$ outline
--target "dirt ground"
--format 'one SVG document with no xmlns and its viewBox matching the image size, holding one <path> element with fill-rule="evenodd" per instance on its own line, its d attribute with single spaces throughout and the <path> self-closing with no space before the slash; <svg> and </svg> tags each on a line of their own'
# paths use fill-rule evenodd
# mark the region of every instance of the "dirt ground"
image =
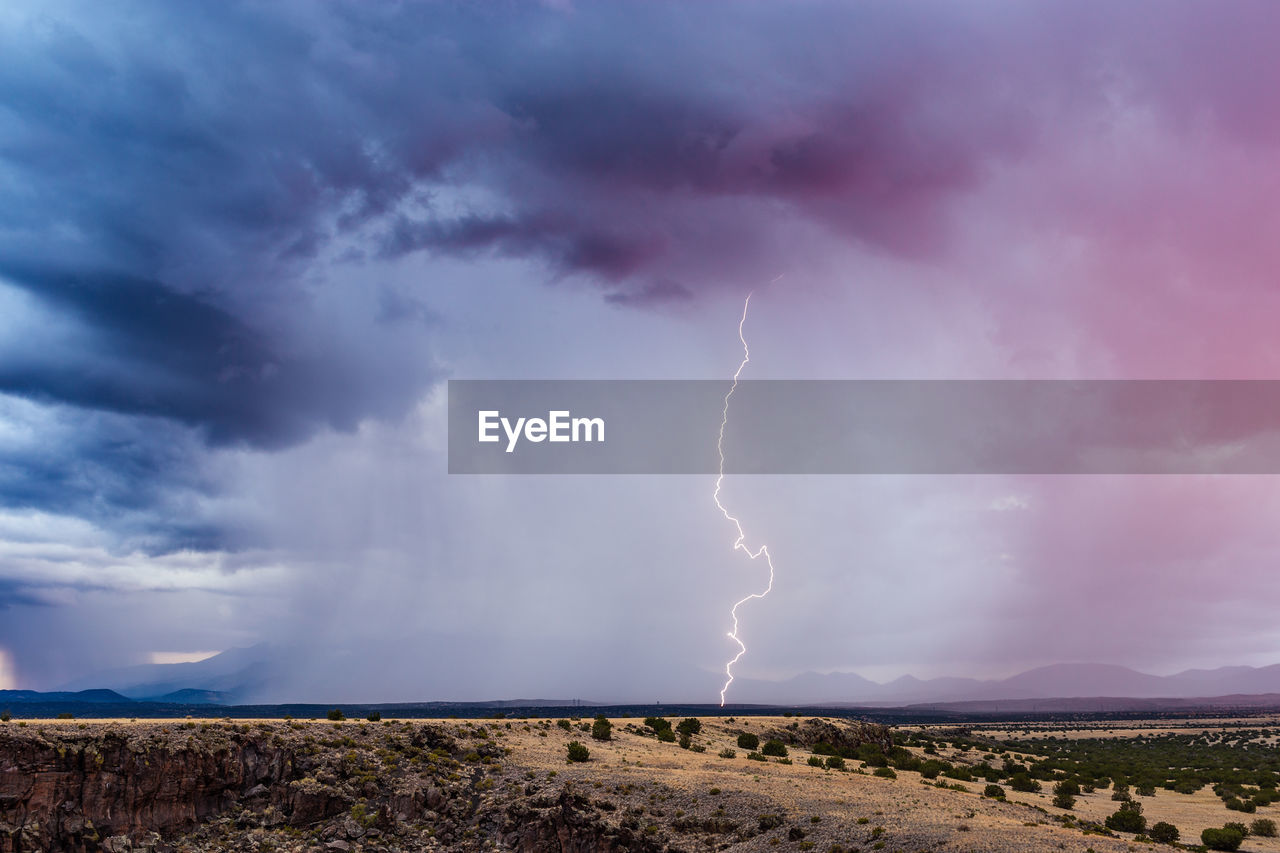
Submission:
<svg viewBox="0 0 1280 853">
<path fill-rule="evenodd" d="M 484 795 L 496 803 L 569 790 L 588 799 L 607 820 L 638 822 L 641 832 L 675 850 L 814 850 L 826 853 L 845 851 L 1123 851 L 1161 848 L 1138 843 L 1132 835 L 1103 836 L 1061 823 L 1063 815 L 1100 822 L 1116 809 L 1109 790 L 1081 796 L 1072 813 L 1051 806 L 1051 794 L 1008 793 L 1008 802 L 982 797 L 983 781 L 962 783 L 967 791 L 943 788 L 913 772 L 897 770 L 895 779 L 877 777 L 851 760 L 845 772 L 808 766 L 808 751 L 792 746 L 788 762 L 748 760 L 736 740 L 743 731 L 764 736 L 796 721 L 781 717 L 704 718 L 692 750 L 658 740 L 635 718 L 613 718 L 612 740 L 596 742 L 584 728 L 591 720 L 574 720 L 567 731 L 553 719 L 365 721 L 291 721 L 290 736 L 364 735 L 427 724 L 444 728 L 460 740 L 493 742 L 506 754 L 489 770 L 493 783 Z M 1206 788 L 1190 796 L 1159 790 L 1154 797 L 1140 797 L 1149 824 L 1165 819 L 1181 829 L 1183 843 L 1198 843 L 1201 829 L 1240 819 Z M 30 720 L 26 725 L 53 731 L 87 730 L 101 726 L 181 727 L 185 721 L 144 721 Z M 1127 721 L 1125 729 L 1108 725 L 1075 734 L 1082 736 L 1148 734 L 1153 730 Z M 1280 839 L 1247 838 L 1242 851 L 1280 851 Z M 568 763 L 567 744 L 575 739 L 590 749 L 588 762 Z M 940 758 L 975 763 L 981 756 L 943 748 Z M 284 730 L 282 721 L 235 720 L 228 723 Z M 1020 729 L 991 729 L 982 734 L 1029 739 Z M 1270 816 L 1270 807 L 1246 818 Z M 737 753 L 731 758 L 719 755 L 728 748 Z"/>
</svg>

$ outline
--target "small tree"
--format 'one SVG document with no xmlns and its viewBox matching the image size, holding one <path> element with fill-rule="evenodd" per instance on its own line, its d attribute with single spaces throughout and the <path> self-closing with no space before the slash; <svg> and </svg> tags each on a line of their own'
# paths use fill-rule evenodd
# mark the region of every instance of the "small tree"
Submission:
<svg viewBox="0 0 1280 853">
<path fill-rule="evenodd" d="M 589 751 L 587 747 L 575 740 L 570 742 L 567 746 L 567 756 L 569 762 L 586 762 L 589 758 Z"/>
<path fill-rule="evenodd" d="M 702 728 L 700 720 L 696 718 L 685 718 L 675 727 L 679 734 L 692 736 L 700 733 Z"/>
<path fill-rule="evenodd" d="M 1009 787 L 1018 792 L 1031 793 L 1039 792 L 1041 789 L 1041 784 L 1025 773 L 1017 773 L 1010 777 L 1008 781 Z"/>
<path fill-rule="evenodd" d="M 644 721 L 645 725 L 657 733 L 667 730 L 671 730 L 671 724 L 667 719 L 659 717 L 647 717 Z"/>
<path fill-rule="evenodd" d="M 596 740 L 601 741 L 607 741 L 611 740 L 611 735 L 612 725 L 603 714 L 598 714 L 595 718 L 591 730 L 591 737 Z"/>
<path fill-rule="evenodd" d="M 843 757 L 836 755 L 826 757 L 826 766 L 828 769 L 839 770 L 845 770 L 845 762 Z"/>
<path fill-rule="evenodd" d="M 1180 837 L 1180 831 L 1172 824 L 1164 821 L 1160 821 L 1155 824 L 1149 829 L 1148 834 L 1151 839 L 1157 843 L 1172 844 L 1178 841 Z"/>
<path fill-rule="evenodd" d="M 345 714 L 339 709 L 335 708 L 327 712 L 327 719 L 333 721 L 341 721 L 345 720 Z"/>
<path fill-rule="evenodd" d="M 765 743 L 761 749 L 762 753 L 767 756 L 780 757 L 785 757 L 789 754 L 787 748 L 780 740 L 772 739 Z"/>
<path fill-rule="evenodd" d="M 1224 827 L 1220 829 L 1209 828 L 1202 831 L 1201 836 L 1202 843 L 1211 850 L 1228 851 L 1237 851 L 1244 840 L 1244 834 L 1234 827 Z"/>
<path fill-rule="evenodd" d="M 998 799 L 1005 799 L 1005 790 L 1000 786 L 996 784 L 989 784 L 984 787 L 983 796 L 986 797 Z"/>
<path fill-rule="evenodd" d="M 1250 825 L 1249 830 L 1252 835 L 1263 837 L 1277 837 L 1277 826 L 1274 820 L 1265 818 L 1261 818 L 1253 821 Z"/>
<path fill-rule="evenodd" d="M 375 710 L 369 713 L 366 718 L 368 722 L 377 722 L 381 721 L 381 713 Z"/>
<path fill-rule="evenodd" d="M 1142 833 L 1146 827 L 1146 820 L 1141 813 L 1141 804 L 1133 802 L 1123 802 L 1118 811 L 1105 819 L 1105 826 L 1110 830 L 1134 833 Z"/>
<path fill-rule="evenodd" d="M 1057 783 L 1054 788 L 1054 793 L 1053 806 L 1068 810 L 1072 809 L 1076 801 L 1076 797 L 1079 793 L 1079 785 L 1073 780 L 1067 779 Z"/>
<path fill-rule="evenodd" d="M 676 736 L 673 730 L 669 727 L 657 731 L 657 739 L 661 742 L 676 742 Z"/>
<path fill-rule="evenodd" d="M 754 750 L 759 747 L 759 739 L 757 735 L 745 732 L 740 734 L 737 739 L 737 744 L 739 748 Z"/>
</svg>

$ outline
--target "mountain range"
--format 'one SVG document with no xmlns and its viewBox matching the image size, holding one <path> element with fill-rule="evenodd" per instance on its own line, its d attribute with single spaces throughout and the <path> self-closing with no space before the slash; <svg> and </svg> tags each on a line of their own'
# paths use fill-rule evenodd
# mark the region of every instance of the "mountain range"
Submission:
<svg viewBox="0 0 1280 853">
<path fill-rule="evenodd" d="M 986 703 L 1059 698 L 1120 697 L 1138 699 L 1173 699 L 1280 694 L 1280 664 L 1261 667 L 1230 666 L 1213 669 L 1192 669 L 1161 677 L 1114 664 L 1060 663 L 1031 669 L 1008 678 L 987 680 L 957 677 L 919 679 L 909 675 L 881 684 L 851 672 L 803 673 L 786 680 L 772 681 L 738 678 L 731 697 L 735 702 L 753 704 L 894 707 L 956 703 Z M 200 662 L 142 665 L 96 673 L 61 686 L 60 691 L 111 690 L 129 699 L 197 704 L 243 704 L 263 701 L 271 686 L 289 669 L 293 651 L 263 644 L 247 648 L 233 648 Z M 428 701 L 439 697 L 411 696 L 404 699 Z M 610 697 L 595 697 L 607 703 Z"/>
</svg>

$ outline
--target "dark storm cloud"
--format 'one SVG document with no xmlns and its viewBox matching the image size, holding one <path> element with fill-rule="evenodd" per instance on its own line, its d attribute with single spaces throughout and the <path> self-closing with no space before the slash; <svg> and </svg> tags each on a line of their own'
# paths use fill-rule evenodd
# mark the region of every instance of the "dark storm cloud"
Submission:
<svg viewBox="0 0 1280 853">
<path fill-rule="evenodd" d="M 618 305 L 653 305 L 772 269 L 779 224 L 799 222 L 890 254 L 933 258 L 948 245 L 953 201 L 979 184 L 992 164 L 1020 156 L 1111 95 L 1106 81 L 1116 79 L 1171 116 L 1214 118 L 1253 137 L 1273 133 L 1274 123 L 1256 116 L 1257 99 L 1231 84 L 1259 63 L 1261 44 L 1240 35 L 1268 31 L 1268 6 L 1247 6 L 1225 35 L 1239 51 L 1220 51 L 1224 33 L 1202 28 L 1195 14 L 1161 6 L 1053 5 L 1036 9 L 941 3 L 913 5 L 598 3 L 564 12 L 533 5 L 156 3 L 40 5 L 8 16 L 0 30 L 0 285 L 25 293 L 44 321 L 19 316 L 0 335 L 0 391 L 29 400 L 137 418 L 140 432 L 161 421 L 181 425 L 198 439 L 152 475 L 162 481 L 195 463 L 199 442 L 273 449 L 295 444 L 318 431 L 402 414 L 438 376 L 420 323 L 416 351 L 384 346 L 388 326 L 417 300 L 399 295 L 362 298 L 360 286 L 323 277 L 347 275 L 360 258 L 493 255 L 538 261 L 550 278 L 581 276 Z M 82 461 L 70 448 L 65 472 L 17 478 L 29 504 L 39 505 L 37 482 L 70 478 Z M 96 455 L 88 461 L 127 480 L 139 474 L 129 453 Z M 124 493 L 106 489 L 104 502 L 126 501 Z M 1162 39 L 1139 39 L 1157 24 Z"/>
</svg>

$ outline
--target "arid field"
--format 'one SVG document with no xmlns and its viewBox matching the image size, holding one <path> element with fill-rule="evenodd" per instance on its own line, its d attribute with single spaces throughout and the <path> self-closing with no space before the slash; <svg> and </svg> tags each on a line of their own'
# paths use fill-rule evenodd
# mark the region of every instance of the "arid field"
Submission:
<svg viewBox="0 0 1280 853">
<path fill-rule="evenodd" d="M 976 851 L 1161 849 L 1136 833 L 1110 832 L 1101 825 L 1120 806 L 1112 787 L 1080 792 L 1070 810 L 1054 806 L 1053 781 L 1043 780 L 1040 792 L 1014 791 L 1002 780 L 1005 799 L 984 795 L 988 779 L 956 779 L 1007 760 L 1023 767 L 1041 758 L 1033 748 L 1007 750 L 1005 742 L 1050 743 L 1176 735 L 1237 737 L 1245 730 L 1259 734 L 1254 747 L 1223 746 L 1247 753 L 1275 748 L 1265 742 L 1275 720 L 1172 721 L 1065 726 L 893 728 L 846 720 L 781 717 L 700 718 L 686 740 L 634 718 L 612 718 L 608 741 L 592 738 L 593 719 L 378 720 L 26 720 L 0 724 L 0 850 L 177 850 L 659 850 Z M 1135 797 L 1149 826 L 1161 820 L 1177 826 L 1184 844 L 1199 844 L 1201 829 L 1270 817 L 1280 806 L 1265 805 L 1248 814 L 1231 811 L 1208 784 L 1190 794 L 1161 789 Z M 846 758 L 843 769 L 829 769 L 831 745 L 850 751 L 899 747 L 894 770 Z M 787 756 L 764 756 L 738 744 L 743 734 L 783 743 Z M 1280 840 L 1249 835 L 1240 850 L 1280 851 Z M 900 768 L 914 759 L 945 763 L 947 776 Z M 576 741 L 590 751 L 586 761 L 569 761 L 569 743 Z"/>
</svg>

